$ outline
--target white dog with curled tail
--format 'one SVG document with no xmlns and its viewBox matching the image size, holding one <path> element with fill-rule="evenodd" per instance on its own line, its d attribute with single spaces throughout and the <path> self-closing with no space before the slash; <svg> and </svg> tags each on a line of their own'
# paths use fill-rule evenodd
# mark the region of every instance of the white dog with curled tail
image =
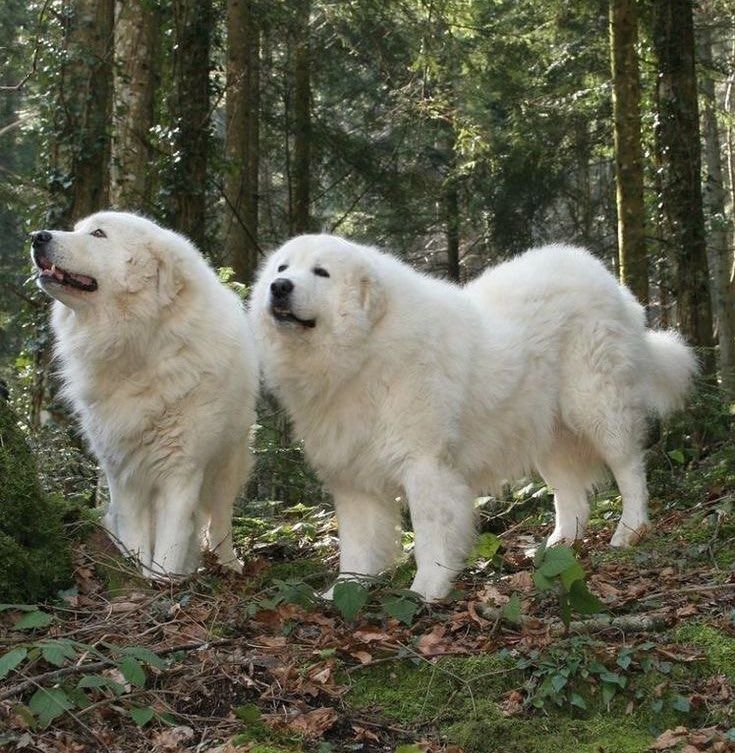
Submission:
<svg viewBox="0 0 735 753">
<path fill-rule="evenodd" d="M 253 338 L 242 303 L 233 292 L 226 288 L 188 240 L 141 217 L 119 212 L 101 212 L 78 222 L 72 232 L 40 231 L 33 234 L 32 258 L 38 272 L 38 285 L 54 299 L 52 325 L 64 391 L 108 480 L 112 499 L 104 523 L 125 550 L 138 558 L 145 573 L 154 577 L 190 573 L 198 566 L 202 546 L 212 548 L 221 563 L 239 571 L 242 567 L 232 547 L 231 520 L 234 501 L 250 470 L 249 430 L 255 419 L 258 367 Z"/>
<path fill-rule="evenodd" d="M 250 303 L 266 381 L 286 407 L 309 458 L 333 494 L 340 534 L 340 578 L 377 574 L 389 567 L 400 550 L 401 501 L 406 500 L 415 532 L 416 577 L 411 588 L 430 601 L 446 596 L 473 543 L 475 495 L 536 468 L 555 493 L 556 525 L 548 544 L 583 537 L 588 517 L 587 492 L 607 465 L 616 479 L 623 498 L 623 512 L 611 543 L 620 547 L 634 543 L 649 526 L 643 445 L 648 414 L 664 415 L 683 401 L 696 368 L 695 357 L 676 333 L 647 331 L 642 307 L 591 254 L 582 249 L 558 245 L 533 250 L 487 271 L 464 288 L 421 274 L 390 255 L 325 234 L 297 237 L 272 254 L 262 268 Z"/>
</svg>

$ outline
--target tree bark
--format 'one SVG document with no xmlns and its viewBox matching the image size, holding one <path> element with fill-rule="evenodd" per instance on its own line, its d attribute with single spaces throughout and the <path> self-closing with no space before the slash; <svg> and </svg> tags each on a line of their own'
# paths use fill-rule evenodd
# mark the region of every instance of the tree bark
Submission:
<svg viewBox="0 0 735 753">
<path fill-rule="evenodd" d="M 691 343 L 703 349 L 703 367 L 706 374 L 712 375 L 714 371 L 712 320 L 701 186 L 701 165 L 698 102 L 694 60 L 692 0 L 655 0 L 653 11 L 653 40 L 658 63 L 657 89 L 659 108 L 657 128 L 661 150 L 663 200 L 666 240 L 671 246 L 677 263 L 677 287 L 679 326 Z"/>
<path fill-rule="evenodd" d="M 59 173 L 68 175 L 66 179 L 56 182 L 51 190 L 59 196 L 59 213 L 55 221 L 64 226 L 71 226 L 79 219 L 104 207 L 109 201 L 110 118 L 112 99 L 112 79 L 114 0 L 75 0 L 67 17 L 66 35 L 68 48 L 68 63 L 62 67 L 58 90 L 64 119 L 60 126 L 60 147 L 56 154 L 56 167 Z"/>
<path fill-rule="evenodd" d="M 310 0 L 300 0 L 298 4 L 294 58 L 293 128 L 294 135 L 293 158 L 293 230 L 297 235 L 311 231 L 310 201 L 310 188 L 311 86 L 310 13 Z"/>
<path fill-rule="evenodd" d="M 173 165 L 170 186 L 169 223 L 187 236 L 200 248 L 204 248 L 206 236 L 206 191 L 210 114 L 209 91 L 209 53 L 214 17 L 211 0 L 173 0 L 174 49 L 173 58 L 173 94 L 171 102 L 171 115 L 175 127 Z"/>
<path fill-rule="evenodd" d="M 159 79 L 157 66 L 160 16 L 156 2 L 130 2 L 126 0 L 117 0 L 115 11 L 115 58 L 113 126 L 110 201 L 117 209 L 144 210 L 150 208 L 154 170 L 150 169 L 153 156 L 150 139 L 150 131 L 154 124 L 154 102 Z"/>
<path fill-rule="evenodd" d="M 460 283 L 460 226 L 459 203 L 459 193 L 456 176 L 452 175 L 447 179 L 444 189 L 444 204 L 446 228 L 447 254 L 447 273 L 450 280 Z"/>
<path fill-rule="evenodd" d="M 248 284 L 253 278 L 258 261 L 259 134 L 259 76 L 260 34 L 252 2 L 248 0 L 227 0 L 227 43 L 225 148 L 226 166 L 224 190 L 225 195 L 224 254 L 225 262 L 233 268 L 237 280 Z"/>
<path fill-rule="evenodd" d="M 720 142 L 716 112 L 715 84 L 711 74 L 713 66 L 711 33 L 709 28 L 703 28 L 699 34 L 700 50 L 700 59 L 705 69 L 701 78 L 702 112 L 702 122 L 706 175 L 704 184 L 703 197 L 709 220 L 709 255 L 711 278 L 711 296 L 716 319 L 720 361 L 719 368 L 722 387 L 731 398 L 735 397 L 735 293 L 730 278 L 733 261 L 731 249 L 731 224 L 726 211 L 727 199 L 723 176 Z"/>
<path fill-rule="evenodd" d="M 610 35 L 613 87 L 614 132 L 618 226 L 618 246 L 620 277 L 642 303 L 648 303 L 648 261 L 645 243 L 645 221 L 643 167 L 641 139 L 640 90 L 637 49 L 638 20 L 636 0 L 610 0 Z"/>
</svg>

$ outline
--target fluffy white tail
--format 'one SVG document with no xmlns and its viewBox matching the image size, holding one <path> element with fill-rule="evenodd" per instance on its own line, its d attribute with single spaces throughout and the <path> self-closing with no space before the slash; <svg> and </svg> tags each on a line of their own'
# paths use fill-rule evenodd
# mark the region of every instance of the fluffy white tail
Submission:
<svg viewBox="0 0 735 753">
<path fill-rule="evenodd" d="M 658 414 L 663 417 L 681 406 L 691 386 L 691 382 L 698 370 L 698 362 L 693 351 L 676 331 L 648 331 L 644 334 L 650 357 L 650 368 L 648 372 L 648 405 Z"/>
</svg>

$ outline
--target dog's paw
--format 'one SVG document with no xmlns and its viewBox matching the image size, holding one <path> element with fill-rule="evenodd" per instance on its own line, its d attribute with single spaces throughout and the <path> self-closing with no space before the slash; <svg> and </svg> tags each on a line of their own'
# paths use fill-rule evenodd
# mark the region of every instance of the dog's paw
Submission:
<svg viewBox="0 0 735 753">
<path fill-rule="evenodd" d="M 625 548 L 637 544 L 645 535 L 650 529 L 650 524 L 648 520 L 641 521 L 633 525 L 621 519 L 610 541 L 610 546 L 617 548 Z"/>
</svg>

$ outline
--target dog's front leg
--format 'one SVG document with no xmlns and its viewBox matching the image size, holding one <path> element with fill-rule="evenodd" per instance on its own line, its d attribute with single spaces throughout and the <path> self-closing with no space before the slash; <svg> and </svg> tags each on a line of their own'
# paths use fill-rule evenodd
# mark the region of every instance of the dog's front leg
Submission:
<svg viewBox="0 0 735 753">
<path fill-rule="evenodd" d="M 155 539 L 152 568 L 153 572 L 159 575 L 174 575 L 187 574 L 195 568 L 195 564 L 191 561 L 191 550 L 200 516 L 197 515 L 203 474 L 200 470 L 195 472 L 176 474 L 159 480 L 154 506 L 155 516 Z"/>
<path fill-rule="evenodd" d="M 450 468 L 433 458 L 425 458 L 412 462 L 406 471 L 404 481 L 415 537 L 415 554 L 417 573 L 411 588 L 429 602 L 446 597 L 455 577 L 463 568 L 474 539 L 474 496 L 464 480 Z"/>
<path fill-rule="evenodd" d="M 387 500 L 352 489 L 338 488 L 333 491 L 334 501 L 339 530 L 340 548 L 340 573 L 337 580 L 356 579 L 360 576 L 375 576 L 387 569 L 394 563 L 401 549 L 400 505 L 393 500 Z M 334 585 L 322 595 L 326 598 L 331 598 Z"/>
</svg>

